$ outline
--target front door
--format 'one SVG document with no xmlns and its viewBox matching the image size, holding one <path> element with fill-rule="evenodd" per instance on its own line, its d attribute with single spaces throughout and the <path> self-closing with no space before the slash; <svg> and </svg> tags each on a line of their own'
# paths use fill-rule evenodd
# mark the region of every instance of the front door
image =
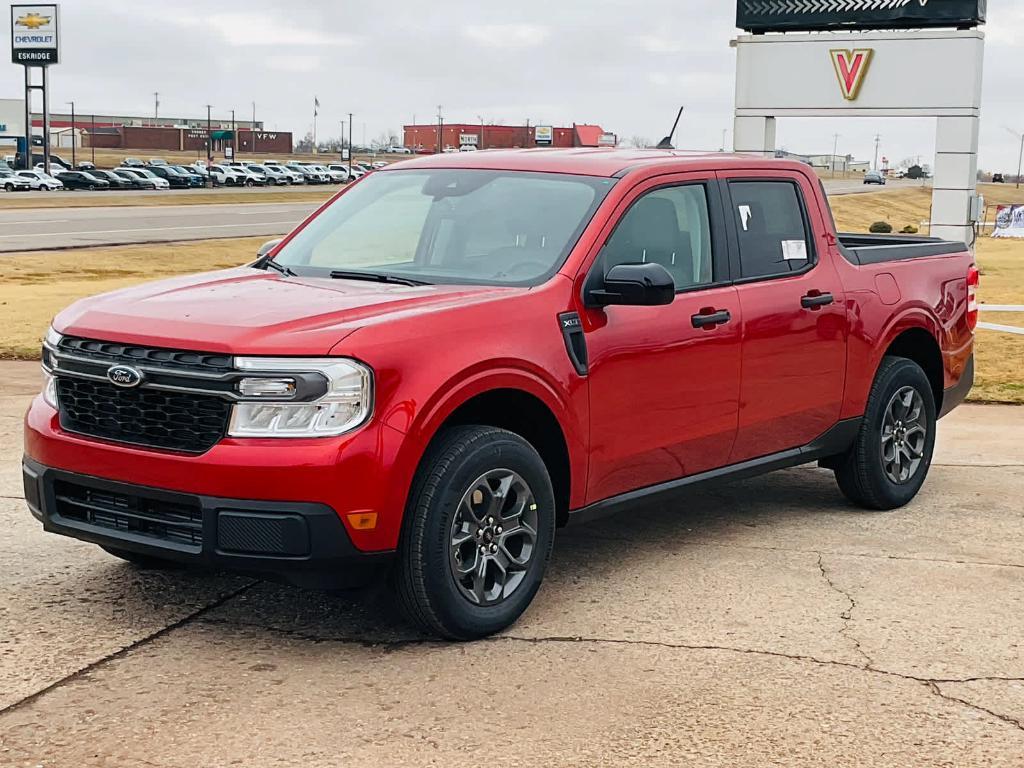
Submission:
<svg viewBox="0 0 1024 768">
<path fill-rule="evenodd" d="M 660 262 L 674 276 L 677 292 L 674 303 L 663 306 L 613 306 L 582 311 L 589 359 L 591 455 L 587 494 L 587 504 L 726 464 L 735 437 L 739 394 L 741 309 L 735 288 L 729 285 L 724 212 L 716 181 L 687 173 L 643 183 L 627 197 L 612 220 L 614 228 L 590 270 L 588 279 L 598 279 L 615 264 Z"/>
<path fill-rule="evenodd" d="M 816 199 L 809 181 L 798 172 L 760 172 L 755 179 L 740 173 L 720 174 L 734 240 L 733 271 L 743 315 L 742 374 L 738 432 L 730 464 L 805 445 L 835 425 L 839 419 L 845 385 L 847 322 L 843 288 L 829 253 L 824 223 L 817 208 L 812 212 L 805 201 Z"/>
</svg>

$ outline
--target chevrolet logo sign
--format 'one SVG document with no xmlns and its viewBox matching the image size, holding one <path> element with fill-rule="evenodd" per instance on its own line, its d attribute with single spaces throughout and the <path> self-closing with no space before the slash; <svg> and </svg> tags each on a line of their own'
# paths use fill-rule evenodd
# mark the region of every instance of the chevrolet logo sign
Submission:
<svg viewBox="0 0 1024 768">
<path fill-rule="evenodd" d="M 15 25 L 27 28 L 28 29 L 35 30 L 50 24 L 52 17 L 48 16 L 43 16 L 37 13 L 29 13 L 16 19 Z"/>
</svg>

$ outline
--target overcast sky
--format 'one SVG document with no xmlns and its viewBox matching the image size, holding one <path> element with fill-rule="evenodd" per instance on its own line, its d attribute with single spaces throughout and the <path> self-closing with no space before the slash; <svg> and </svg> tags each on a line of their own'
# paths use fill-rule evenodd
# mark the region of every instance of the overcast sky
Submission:
<svg viewBox="0 0 1024 768">
<path fill-rule="evenodd" d="M 688 148 L 719 149 L 724 128 L 731 138 L 735 56 L 728 43 L 734 36 L 735 3 L 728 0 L 518 0 L 514 2 L 466 1 L 355 3 L 326 0 L 64 0 L 62 7 L 62 63 L 51 71 L 51 110 L 60 111 L 74 98 L 79 113 L 106 112 L 152 115 L 154 91 L 160 91 L 161 115 L 200 116 L 209 102 L 218 114 L 250 115 L 255 100 L 257 116 L 271 129 L 290 130 L 299 138 L 311 128 L 313 96 L 320 98 L 319 137 L 338 136 L 340 121 L 353 111 L 357 144 L 412 121 L 435 121 L 439 103 L 448 122 L 500 121 L 508 124 L 594 122 L 627 140 L 636 135 L 656 140 L 668 131 L 679 104 L 688 107 L 675 144 Z M 1015 171 L 1019 144 L 1007 128 L 1024 129 L 1024 71 L 1019 54 L 1024 36 L 1024 0 L 989 1 L 980 165 L 989 170 Z M 894 161 L 917 154 L 930 163 L 933 150 L 934 120 L 845 120 L 780 120 L 778 146 L 804 153 L 831 152 L 833 133 L 841 132 L 840 151 L 871 159 L 875 132 L 883 134 L 882 153 Z M 0 65 L 0 97 L 20 97 L 24 79 L 20 65 Z"/>
</svg>

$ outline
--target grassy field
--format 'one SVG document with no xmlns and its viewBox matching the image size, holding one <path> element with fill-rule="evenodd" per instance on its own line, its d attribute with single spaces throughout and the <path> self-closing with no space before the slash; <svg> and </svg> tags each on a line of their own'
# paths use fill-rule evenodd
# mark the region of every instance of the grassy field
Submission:
<svg viewBox="0 0 1024 768">
<path fill-rule="evenodd" d="M 0 205 L 1 209 L 20 209 L 102 207 L 132 207 L 198 205 L 248 203 L 319 202 L 338 192 L 342 187 L 336 184 L 297 189 L 266 191 L 257 189 L 217 190 L 209 192 L 170 191 L 137 193 L 97 192 L 82 192 L 72 197 L 64 196 L 53 196 L 46 193 L 4 193 Z"/>
<path fill-rule="evenodd" d="M 78 298 L 172 275 L 236 266 L 252 259 L 263 237 L 155 245 L 125 246 L 0 255 L 0 358 L 37 358 L 40 338 L 54 314 Z M 981 329 L 977 337 L 977 383 L 971 399 L 986 401 L 1024 403 L 1024 337 Z M 878 194 L 839 196 L 832 201 L 841 230 L 864 231 L 871 222 L 883 217 L 895 225 L 903 216 L 907 221 L 926 219 L 931 195 L 926 191 L 906 188 Z M 977 245 L 977 259 L 983 273 L 980 295 L 982 302 L 997 304 L 1024 304 L 1024 242 L 981 238 Z M 991 202 L 1024 202 L 1024 192 L 991 184 L 983 191 Z M 1023 313 L 982 313 L 983 321 L 1024 327 Z"/>
<path fill-rule="evenodd" d="M 37 358 L 42 335 L 57 312 L 77 299 L 147 281 L 182 274 L 237 266 L 255 258 L 256 250 L 266 241 L 265 237 L 248 238 L 180 243 L 77 249 L 63 251 L 0 255 L 0 358 Z"/>
</svg>

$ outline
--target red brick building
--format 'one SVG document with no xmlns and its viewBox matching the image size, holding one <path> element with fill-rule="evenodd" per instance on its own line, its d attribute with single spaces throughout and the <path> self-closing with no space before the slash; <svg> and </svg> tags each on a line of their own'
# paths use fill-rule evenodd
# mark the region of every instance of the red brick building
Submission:
<svg viewBox="0 0 1024 768">
<path fill-rule="evenodd" d="M 479 149 L 516 148 L 546 146 L 565 148 L 580 147 L 614 146 L 618 138 L 597 125 L 575 124 L 571 127 L 541 127 L 541 141 L 537 139 L 538 126 L 512 126 L 451 123 L 440 128 L 442 137 L 441 148 L 449 147 L 458 148 L 464 145 L 473 145 Z M 434 153 L 438 151 L 439 124 L 404 125 L 404 138 L 403 145 L 415 151 Z M 550 130 L 550 140 L 545 139 L 546 130 Z"/>
</svg>

